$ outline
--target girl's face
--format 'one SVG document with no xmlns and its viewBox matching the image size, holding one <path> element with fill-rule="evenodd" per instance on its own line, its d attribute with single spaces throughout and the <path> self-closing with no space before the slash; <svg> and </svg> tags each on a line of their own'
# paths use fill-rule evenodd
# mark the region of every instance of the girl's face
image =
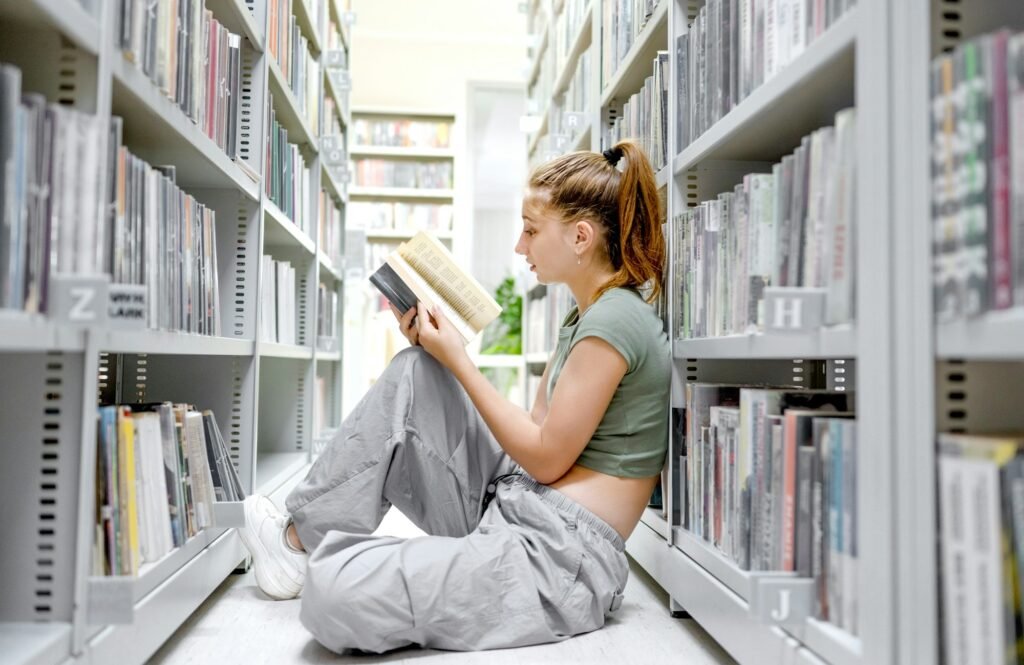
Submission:
<svg viewBox="0 0 1024 665">
<path fill-rule="evenodd" d="M 575 250 L 575 224 L 567 224 L 547 205 L 545 193 L 528 189 L 523 199 L 522 210 L 523 228 L 515 248 L 515 253 L 524 255 L 531 268 L 531 272 L 535 272 L 540 283 L 546 284 L 566 282 L 569 275 L 578 268 Z"/>
</svg>

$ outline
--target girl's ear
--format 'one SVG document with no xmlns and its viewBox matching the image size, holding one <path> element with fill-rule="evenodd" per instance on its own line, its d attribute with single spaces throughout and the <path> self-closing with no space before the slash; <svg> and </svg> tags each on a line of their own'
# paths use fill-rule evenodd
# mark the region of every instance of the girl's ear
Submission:
<svg viewBox="0 0 1024 665">
<path fill-rule="evenodd" d="M 586 251 L 595 242 L 596 236 L 596 231 L 592 223 L 588 220 L 579 220 L 574 224 L 575 234 L 574 242 L 576 250 L 580 252 Z"/>
</svg>

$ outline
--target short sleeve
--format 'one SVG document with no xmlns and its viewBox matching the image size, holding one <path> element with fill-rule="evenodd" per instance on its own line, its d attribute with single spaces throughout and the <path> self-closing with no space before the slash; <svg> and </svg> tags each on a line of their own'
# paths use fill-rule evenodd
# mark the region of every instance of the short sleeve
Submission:
<svg viewBox="0 0 1024 665">
<path fill-rule="evenodd" d="M 643 318 L 638 311 L 633 311 L 632 304 L 625 298 L 636 298 L 628 293 L 616 298 L 601 298 L 581 317 L 570 345 L 570 351 L 579 342 L 588 337 L 596 337 L 605 341 L 618 351 L 627 363 L 627 373 L 632 371 L 642 363 L 644 349 Z"/>
</svg>

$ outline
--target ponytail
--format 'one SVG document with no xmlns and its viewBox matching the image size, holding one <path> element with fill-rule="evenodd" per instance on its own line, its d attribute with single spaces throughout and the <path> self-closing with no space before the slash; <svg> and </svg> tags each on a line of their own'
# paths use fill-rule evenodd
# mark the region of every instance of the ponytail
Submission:
<svg viewBox="0 0 1024 665">
<path fill-rule="evenodd" d="M 595 220 L 603 226 L 606 253 L 615 273 L 598 291 L 597 296 L 615 287 L 650 287 L 649 302 L 654 302 L 661 293 L 666 255 L 665 242 L 661 227 L 662 212 L 653 168 L 640 147 L 634 141 L 621 141 L 602 153 L 583 151 L 566 154 L 537 168 L 529 180 L 529 187 L 546 190 L 549 194 L 551 205 L 566 219 L 572 221 L 582 218 Z M 616 167 L 623 158 L 625 163 L 621 171 Z"/>
</svg>

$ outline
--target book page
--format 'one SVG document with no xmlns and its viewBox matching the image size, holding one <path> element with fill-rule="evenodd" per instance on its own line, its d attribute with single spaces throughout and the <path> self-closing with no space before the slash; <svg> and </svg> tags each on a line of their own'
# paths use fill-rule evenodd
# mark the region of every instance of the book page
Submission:
<svg viewBox="0 0 1024 665">
<path fill-rule="evenodd" d="M 448 250 L 437 240 L 424 232 L 420 232 L 410 240 L 399 247 L 397 251 L 422 278 L 469 326 L 475 335 L 500 314 L 501 308 L 476 280 L 456 264 Z"/>
<path fill-rule="evenodd" d="M 408 264 L 399 252 L 395 252 L 387 257 L 386 262 L 417 297 L 429 308 L 436 306 L 440 307 L 445 315 L 463 338 L 465 344 L 475 336 L 476 332 L 464 318 L 455 310 L 425 281 L 421 275 Z"/>
</svg>

